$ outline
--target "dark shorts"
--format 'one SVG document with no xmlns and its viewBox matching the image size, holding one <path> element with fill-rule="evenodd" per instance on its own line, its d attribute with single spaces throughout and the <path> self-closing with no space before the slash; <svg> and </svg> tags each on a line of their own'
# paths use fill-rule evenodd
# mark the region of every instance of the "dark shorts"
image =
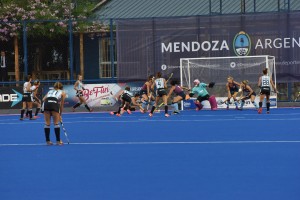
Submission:
<svg viewBox="0 0 300 200">
<path fill-rule="evenodd" d="M 76 93 L 76 97 L 82 97 L 83 95 L 83 91 L 77 91 Z"/>
<path fill-rule="evenodd" d="M 161 88 L 156 91 L 156 96 L 163 97 L 161 96 L 167 95 L 167 93 L 165 89 L 163 88 Z"/>
<path fill-rule="evenodd" d="M 206 95 L 202 97 L 200 96 L 197 97 L 197 100 L 200 102 L 207 100 L 209 100 L 210 95 L 209 97 L 209 95 Z"/>
<path fill-rule="evenodd" d="M 238 92 L 239 89 L 237 88 L 233 88 L 235 89 L 230 89 L 230 94 L 233 95 L 234 93 Z"/>
<path fill-rule="evenodd" d="M 57 99 L 52 97 L 48 98 L 47 98 L 43 104 L 43 106 L 42 110 L 45 111 L 53 111 L 59 113 L 60 111 L 60 106 Z"/>
<path fill-rule="evenodd" d="M 121 98 L 123 101 L 131 103 L 132 99 L 131 98 L 128 94 L 124 93 L 126 94 L 122 94 Z"/>
<path fill-rule="evenodd" d="M 142 97 L 143 94 L 147 95 L 147 90 L 140 90 L 140 94 Z"/>
<path fill-rule="evenodd" d="M 186 96 L 184 92 L 183 91 L 178 94 L 176 95 L 182 97 L 182 100 L 185 100 Z"/>
<path fill-rule="evenodd" d="M 241 99 L 246 100 L 251 98 L 251 96 L 256 96 L 256 93 L 254 91 L 249 97 L 249 94 L 247 94 Z"/>
<path fill-rule="evenodd" d="M 261 87 L 260 94 L 263 95 L 270 95 L 271 91 L 270 87 Z"/>
<path fill-rule="evenodd" d="M 22 102 L 32 102 L 32 100 L 31 93 L 23 93 Z"/>
</svg>

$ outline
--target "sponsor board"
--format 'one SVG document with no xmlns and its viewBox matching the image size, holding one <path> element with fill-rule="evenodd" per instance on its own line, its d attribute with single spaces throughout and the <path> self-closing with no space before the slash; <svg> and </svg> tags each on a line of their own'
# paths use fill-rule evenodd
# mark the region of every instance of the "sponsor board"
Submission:
<svg viewBox="0 0 300 200">
<path fill-rule="evenodd" d="M 191 98 L 191 99 L 183 101 L 183 108 L 184 110 L 195 109 L 196 107 L 194 101 L 195 103 L 196 98 Z M 217 105 L 218 109 L 226 109 L 228 104 L 224 103 L 227 99 L 227 97 L 216 97 Z M 273 108 L 277 108 L 277 97 L 275 96 L 270 96 L 270 107 Z M 250 100 L 246 100 L 245 103 L 243 107 L 243 109 L 254 109 L 255 107 Z M 210 101 L 203 101 L 202 104 L 203 105 L 203 109 L 211 109 L 209 102 Z M 236 107 L 236 106 L 231 98 L 231 102 L 229 104 L 229 109 L 235 109 Z M 255 101 L 258 106 L 259 101 L 259 97 L 256 97 L 255 100 Z M 263 103 L 263 107 L 266 107 L 266 99 L 264 99 Z M 237 105 L 240 106 L 240 104 Z"/>
<path fill-rule="evenodd" d="M 0 88 L 0 108 L 3 109 L 20 109 L 22 106 L 22 99 L 23 95 L 22 94 L 22 87 L 4 87 Z"/>
</svg>

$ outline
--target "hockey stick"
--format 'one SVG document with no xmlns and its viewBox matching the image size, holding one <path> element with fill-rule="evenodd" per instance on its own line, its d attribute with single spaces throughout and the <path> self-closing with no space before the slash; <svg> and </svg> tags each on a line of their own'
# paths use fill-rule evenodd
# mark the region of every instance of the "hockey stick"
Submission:
<svg viewBox="0 0 300 200">
<path fill-rule="evenodd" d="M 167 84 L 168 82 L 171 78 L 172 78 L 173 74 L 172 72 L 169 77 L 166 81 Z"/>
<path fill-rule="evenodd" d="M 62 129 L 63 129 L 64 133 L 65 136 L 68 144 L 70 143 L 66 130 L 63 124 L 62 119 L 60 121 Z"/>
</svg>

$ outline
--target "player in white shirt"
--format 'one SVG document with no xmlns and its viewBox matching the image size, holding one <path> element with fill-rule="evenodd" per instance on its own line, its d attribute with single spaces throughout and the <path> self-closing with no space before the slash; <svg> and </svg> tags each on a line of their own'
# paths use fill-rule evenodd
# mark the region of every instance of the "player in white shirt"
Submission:
<svg viewBox="0 0 300 200">
<path fill-rule="evenodd" d="M 85 88 L 84 88 L 82 80 L 83 79 L 82 75 L 78 75 L 78 79 L 75 83 L 74 86 L 74 90 L 76 90 L 76 97 L 78 97 L 79 101 L 79 102 L 72 107 L 73 111 L 74 112 L 76 108 L 80 106 L 83 103 L 86 109 L 90 112 L 92 112 L 92 109 L 90 109 L 86 102 L 85 98 L 83 96 L 83 92 Z"/>
<path fill-rule="evenodd" d="M 276 88 L 273 82 L 271 77 L 268 74 L 268 70 L 266 67 L 263 71 L 263 76 L 260 77 L 258 83 L 258 87 L 260 87 L 260 99 L 258 113 L 261 114 L 262 112 L 262 103 L 265 97 L 266 97 L 266 101 L 267 113 L 268 115 L 270 112 L 270 101 L 271 85 L 276 93 L 277 92 Z"/>
<path fill-rule="evenodd" d="M 163 102 L 165 106 L 165 117 L 169 117 L 168 110 L 167 99 L 168 99 L 166 90 L 167 88 L 166 80 L 165 79 L 160 76 L 162 76 L 160 72 L 158 72 L 156 76 L 156 78 L 154 82 L 156 89 L 156 96 L 155 103 L 152 107 L 151 112 L 150 111 L 149 116 L 152 117 L 155 109 L 158 104 L 160 98 L 163 98 Z"/>
<path fill-rule="evenodd" d="M 25 109 L 27 108 L 28 113 L 30 118 L 28 119 L 33 120 L 35 119 L 32 115 L 32 105 L 31 92 L 32 92 L 30 88 L 31 88 L 31 83 L 32 79 L 31 75 L 28 75 L 26 79 L 27 80 L 23 85 L 23 89 L 22 106 L 20 120 L 23 120 L 24 118 Z"/>
<path fill-rule="evenodd" d="M 62 83 L 58 82 L 57 81 L 54 85 L 54 89 L 52 89 L 47 93 L 43 99 L 42 113 L 43 112 L 44 113 L 44 117 L 45 123 L 44 129 L 46 140 L 47 145 L 51 145 L 53 144 L 50 140 L 50 131 L 51 117 L 53 118 L 54 128 L 56 139 L 56 144 L 59 145 L 63 145 L 63 143 L 60 138 L 60 130 L 59 121 L 61 120 L 61 116 L 63 109 L 64 105 L 64 101 L 66 96 L 65 92 L 63 91 L 63 87 Z"/>
</svg>

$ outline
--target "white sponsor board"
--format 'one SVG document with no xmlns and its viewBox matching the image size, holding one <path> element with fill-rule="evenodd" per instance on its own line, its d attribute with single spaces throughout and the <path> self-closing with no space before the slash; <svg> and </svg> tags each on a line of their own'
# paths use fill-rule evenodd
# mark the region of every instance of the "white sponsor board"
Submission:
<svg viewBox="0 0 300 200">
<path fill-rule="evenodd" d="M 217 105 L 218 109 L 226 109 L 228 104 L 224 103 L 227 99 L 227 97 L 216 97 Z M 197 99 L 195 98 L 191 98 L 190 100 L 186 101 L 183 102 L 184 108 L 185 109 L 193 109 L 195 108 L 194 101 Z M 270 108 L 277 108 L 277 97 L 275 96 L 270 96 Z M 255 108 L 250 99 L 248 100 L 246 100 L 244 105 L 243 108 L 244 109 L 253 109 Z M 211 109 L 211 107 L 209 101 L 202 101 L 203 109 Z M 229 109 L 235 109 L 236 107 L 236 106 L 233 101 L 233 99 L 231 99 L 231 101 L 229 105 Z M 259 97 L 258 95 L 255 99 L 256 104 L 259 105 Z M 264 99 L 263 103 L 263 107 L 266 107 L 266 99 Z M 240 108 L 240 103 L 238 105 Z"/>
</svg>

